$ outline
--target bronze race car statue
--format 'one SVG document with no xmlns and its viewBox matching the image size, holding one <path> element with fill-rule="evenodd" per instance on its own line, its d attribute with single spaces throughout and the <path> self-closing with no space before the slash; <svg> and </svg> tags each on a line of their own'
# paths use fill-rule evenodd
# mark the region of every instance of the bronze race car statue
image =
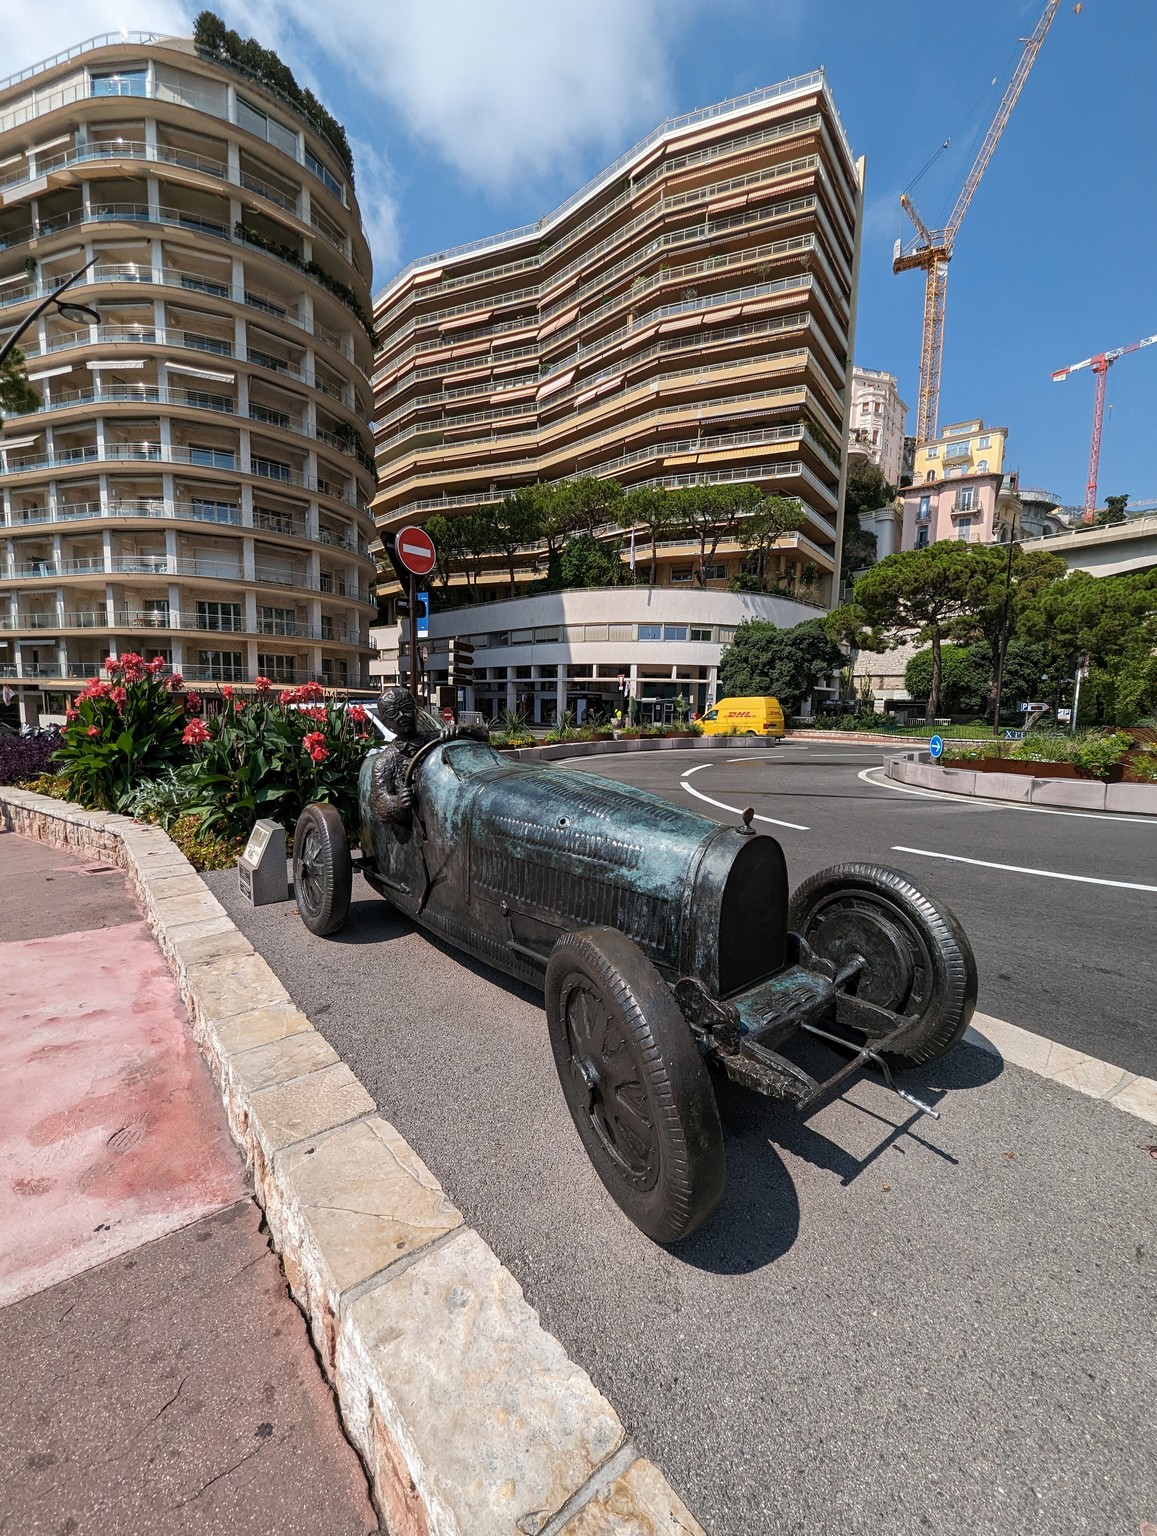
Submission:
<svg viewBox="0 0 1157 1536">
<path fill-rule="evenodd" d="M 721 1199 L 725 1175 L 722 1133 L 708 1065 L 752 1089 L 808 1111 L 869 1061 L 899 1095 L 925 1114 L 937 1112 L 893 1083 L 892 1067 L 935 1059 L 960 1041 L 974 1010 L 978 984 L 971 947 L 957 920 L 903 873 L 867 864 L 842 864 L 812 875 L 790 894 L 784 856 L 776 839 L 752 832 L 748 811 L 740 827 L 724 826 L 646 791 L 557 765 L 514 761 L 468 731 L 443 732 L 399 690 L 388 690 L 379 711 L 393 741 L 368 756 L 361 773 L 361 875 L 389 903 L 451 944 L 543 991 L 556 1068 L 579 1135 L 609 1192 L 640 1230 L 661 1243 L 675 1242 L 707 1220 Z M 353 862 L 340 818 L 329 805 L 311 804 L 296 824 L 293 869 L 298 910 L 312 933 L 331 934 L 344 923 L 351 897 Z M 853 1053 L 842 1069 L 820 1082 L 781 1052 L 799 1030 L 821 1037 Z"/>
</svg>

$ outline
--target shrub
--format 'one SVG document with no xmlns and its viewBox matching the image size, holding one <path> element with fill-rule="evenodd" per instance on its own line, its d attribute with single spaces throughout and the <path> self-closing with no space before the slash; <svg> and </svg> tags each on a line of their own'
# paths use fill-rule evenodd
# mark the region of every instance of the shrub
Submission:
<svg viewBox="0 0 1157 1536">
<path fill-rule="evenodd" d="M 199 816 L 187 813 L 174 821 L 168 829 L 171 839 L 197 871 L 205 871 L 229 868 L 235 864 L 247 841 L 243 836 L 218 836 L 204 832 Z"/>
<path fill-rule="evenodd" d="M 516 747 L 531 746 L 535 744 L 535 738 L 525 724 L 521 716 L 515 711 L 506 709 L 500 718 L 500 722 L 491 732 L 492 742 L 499 747 Z"/>
<path fill-rule="evenodd" d="M 180 769 L 167 768 L 156 780 L 147 780 L 131 793 L 125 803 L 124 811 L 140 820 L 155 823 L 167 831 L 182 816 L 189 812 L 196 799 L 196 787 L 189 775 L 189 765 L 183 765 Z"/>
<path fill-rule="evenodd" d="M 184 684 L 179 674 L 166 675 L 164 662 L 158 659 L 146 664 L 138 654 L 126 653 L 118 658 L 106 658 L 107 680 L 95 679 L 77 696 L 76 706 L 67 711 L 62 745 L 54 757 L 69 798 L 90 809 L 121 811 L 134 791 L 147 779 L 154 778 L 182 756 L 182 729 L 186 701 L 176 693 Z"/>
<path fill-rule="evenodd" d="M 267 679 L 259 679 L 257 696 L 239 699 L 228 685 L 221 690 L 222 710 L 212 721 L 190 720 L 182 738 L 193 753 L 192 763 L 176 777 L 191 790 L 185 808 L 198 819 L 202 833 L 225 837 L 247 837 L 256 818 L 271 817 L 289 830 L 306 805 L 317 800 L 335 805 L 351 838 L 359 833 L 358 772 L 370 742 L 368 719 L 360 705 L 344 709 L 333 702 L 326 704 L 321 686 L 311 682 L 274 697 Z"/>
<path fill-rule="evenodd" d="M 1091 731 L 1070 736 L 1055 732 L 1031 731 L 1006 754 L 1015 760 L 1064 763 L 1068 762 L 1100 778 L 1105 778 L 1110 767 L 1122 762 L 1132 745 L 1132 738 L 1123 733 Z"/>
<path fill-rule="evenodd" d="M 22 788 L 60 800 L 67 800 L 69 796 L 67 784 L 60 776 L 54 773 L 47 773 L 31 780 L 20 783 L 18 787 Z"/>
<path fill-rule="evenodd" d="M 37 736 L 24 737 L 16 736 L 0 736 L 0 785 L 13 785 L 37 778 L 52 771 L 52 758 L 62 743 L 58 733 L 52 732 Z"/>
</svg>

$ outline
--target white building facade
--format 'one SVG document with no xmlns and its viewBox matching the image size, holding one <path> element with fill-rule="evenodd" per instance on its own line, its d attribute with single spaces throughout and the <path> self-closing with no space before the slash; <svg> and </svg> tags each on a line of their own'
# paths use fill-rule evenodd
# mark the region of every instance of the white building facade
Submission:
<svg viewBox="0 0 1157 1536">
<path fill-rule="evenodd" d="M 899 396 L 897 378 L 890 373 L 857 367 L 853 367 L 848 445 L 849 456 L 865 458 L 878 467 L 891 485 L 899 487 L 904 466 L 905 424 L 908 407 Z"/>
</svg>

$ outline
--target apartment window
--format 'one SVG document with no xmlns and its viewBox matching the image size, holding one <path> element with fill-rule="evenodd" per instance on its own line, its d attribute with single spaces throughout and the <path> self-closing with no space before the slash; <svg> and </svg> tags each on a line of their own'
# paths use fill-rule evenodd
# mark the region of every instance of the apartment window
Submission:
<svg viewBox="0 0 1157 1536">
<path fill-rule="evenodd" d="M 879 441 L 879 430 L 873 428 L 871 440 L 873 445 L 878 445 Z"/>
<path fill-rule="evenodd" d="M 258 653 L 257 662 L 259 674 L 279 683 L 292 683 L 296 678 L 296 657 L 292 655 Z"/>
<path fill-rule="evenodd" d="M 881 402 L 877 401 L 874 406 L 874 414 L 882 414 L 882 406 Z"/>
<path fill-rule="evenodd" d="M 706 567 L 705 575 L 707 580 L 722 580 L 727 578 L 728 572 L 728 567 L 726 563 L 718 563 Z"/>
<path fill-rule="evenodd" d="M 292 477 L 292 470 L 290 464 L 261 457 L 251 456 L 252 472 L 258 476 L 288 482 Z"/>
<path fill-rule="evenodd" d="M 536 643 L 557 643 L 559 640 L 559 632 L 557 627 L 543 627 L 534 629 L 534 638 Z"/>
<path fill-rule="evenodd" d="M 920 520 L 925 520 L 930 517 L 931 509 L 931 497 L 928 495 L 922 495 L 919 501 L 918 516 Z"/>
<path fill-rule="evenodd" d="M 230 524 L 239 524 L 239 508 L 236 504 L 194 498 L 192 505 L 193 517 L 197 520 Z"/>
<path fill-rule="evenodd" d="M 925 479 L 926 483 L 935 481 L 936 477 L 934 470 L 928 470 L 925 475 Z"/>
<path fill-rule="evenodd" d="M 183 288 L 204 293 L 219 298 L 229 298 L 229 289 L 226 285 L 204 278 L 182 273 L 180 281 Z"/>
<path fill-rule="evenodd" d="M 866 401 L 861 404 L 860 411 L 861 409 L 861 414 L 871 414 L 871 402 Z"/>
<path fill-rule="evenodd" d="M 991 435 L 982 435 L 977 441 L 977 449 L 988 449 L 991 445 Z"/>
<path fill-rule="evenodd" d="M 968 512 L 972 510 L 974 503 L 974 490 L 971 486 L 967 488 L 962 488 L 958 491 L 955 504 L 957 510 Z"/>
<path fill-rule="evenodd" d="M 292 608 L 261 606 L 261 632 L 266 634 L 291 635 L 296 632 L 296 610 Z"/>
<path fill-rule="evenodd" d="M 969 457 L 971 452 L 969 443 L 965 442 L 961 442 L 948 445 L 945 450 L 945 459 L 956 458 Z"/>
<path fill-rule="evenodd" d="M 189 449 L 189 463 L 196 465 L 217 468 L 231 469 L 235 468 L 235 453 L 231 450 L 226 450 L 203 446 L 195 446 L 191 445 Z"/>
<path fill-rule="evenodd" d="M 328 170 L 325 166 L 313 153 L 307 144 L 305 148 L 305 163 L 307 167 L 340 201 L 344 200 L 341 185 Z"/>
<path fill-rule="evenodd" d="M 689 568 L 673 568 L 671 574 L 671 584 L 691 584 L 693 577 L 693 570 Z"/>
<path fill-rule="evenodd" d="M 926 450 L 926 456 L 928 459 L 939 457 L 939 447 L 934 445 L 928 447 Z"/>
<path fill-rule="evenodd" d="M 280 148 L 292 158 L 298 159 L 298 135 L 239 95 L 236 99 L 236 120 L 240 126 Z"/>
<path fill-rule="evenodd" d="M 700 642 L 711 642 L 712 638 L 712 630 L 709 628 L 704 628 L 690 627 L 689 637 L 691 641 Z"/>
<path fill-rule="evenodd" d="M 688 638 L 688 627 L 685 625 L 664 625 L 663 638 L 666 641 L 686 641 Z"/>
<path fill-rule="evenodd" d="M 211 681 L 230 682 L 238 682 L 242 680 L 243 673 L 241 652 L 214 651 L 199 652 L 199 664 L 207 679 Z"/>
<path fill-rule="evenodd" d="M 662 639 L 662 626 L 653 624 L 640 624 L 638 627 L 637 637 L 639 641 L 656 641 Z"/>
<path fill-rule="evenodd" d="M 917 528 L 916 533 L 915 548 L 924 548 L 928 546 L 929 540 L 929 531 L 927 526 L 922 526 Z"/>
<path fill-rule="evenodd" d="M 290 513 L 266 508 L 254 507 L 254 523 L 256 527 L 288 534 L 302 534 L 302 528 Z"/>
<path fill-rule="evenodd" d="M 334 659 L 324 659 L 322 663 L 322 671 L 323 681 L 332 686 L 342 687 L 346 685 L 348 678 L 348 671 L 347 662 L 341 658 Z"/>
<path fill-rule="evenodd" d="M 987 472 L 989 467 L 989 461 L 983 459 L 978 462 L 977 469 L 979 473 Z"/>
<path fill-rule="evenodd" d="M 95 74 L 91 77 L 91 92 L 93 96 L 101 97 L 112 96 L 131 96 L 144 97 L 147 93 L 147 69 L 127 69 L 109 73 Z"/>
<path fill-rule="evenodd" d="M 204 630 L 231 632 L 239 632 L 242 626 L 241 619 L 241 608 L 240 604 L 205 601 L 198 601 L 196 606 L 197 614 L 197 628 Z"/>
<path fill-rule="evenodd" d="M 142 603 L 143 611 L 140 622 L 146 627 L 165 628 L 169 627 L 169 603 L 167 599 L 146 599 Z"/>
<path fill-rule="evenodd" d="M 249 415 L 254 420 L 287 429 L 291 428 L 291 419 L 288 414 L 259 404 L 251 403 L 249 407 Z"/>
<path fill-rule="evenodd" d="M 970 540 L 970 532 L 973 522 L 971 515 L 960 518 L 957 527 L 957 536 L 958 540 L 966 542 Z"/>
</svg>

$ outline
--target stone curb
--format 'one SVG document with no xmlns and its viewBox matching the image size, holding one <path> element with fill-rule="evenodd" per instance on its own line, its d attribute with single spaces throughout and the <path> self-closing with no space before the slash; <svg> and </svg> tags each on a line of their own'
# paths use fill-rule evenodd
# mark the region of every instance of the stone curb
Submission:
<svg viewBox="0 0 1157 1536">
<path fill-rule="evenodd" d="M 979 772 L 965 768 L 942 767 L 929 761 L 920 761 L 911 755 L 890 758 L 885 765 L 885 775 L 898 782 L 957 795 L 1038 806 L 1074 808 L 1092 812 L 1157 816 L 1157 785 L 1127 783 L 1109 784 L 1097 780 L 1037 778 L 1026 775 Z"/>
<path fill-rule="evenodd" d="M 776 738 L 713 736 L 645 737 L 623 740 L 569 742 L 529 747 L 499 749 L 513 760 L 532 761 L 555 761 L 573 757 L 607 754 L 614 755 L 640 751 L 761 748 L 778 745 Z"/>
<path fill-rule="evenodd" d="M 438 1182 L 396 1130 L 377 1114 L 374 1100 L 311 1024 L 163 830 L 111 813 L 94 812 L 27 791 L 2 788 L 0 818 L 5 827 L 37 840 L 114 861 L 125 869 L 187 1003 L 194 1034 L 220 1090 L 231 1130 L 244 1154 L 293 1294 L 306 1317 L 349 1435 L 362 1457 L 389 1536 L 704 1536 L 704 1532 L 654 1465 L 638 1455 L 612 1405 L 542 1326 L 517 1282 L 448 1199 Z"/>
</svg>

